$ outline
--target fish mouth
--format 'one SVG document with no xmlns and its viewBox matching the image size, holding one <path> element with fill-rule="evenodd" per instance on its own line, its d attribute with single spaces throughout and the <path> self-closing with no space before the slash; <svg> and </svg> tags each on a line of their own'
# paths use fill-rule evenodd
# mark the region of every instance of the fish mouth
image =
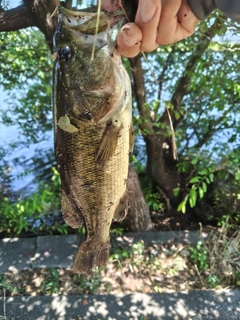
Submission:
<svg viewBox="0 0 240 320">
<path fill-rule="evenodd" d="M 88 48 L 92 48 L 93 43 L 98 51 L 100 49 L 103 47 L 109 45 L 111 52 L 116 42 L 117 37 L 119 28 L 118 24 L 120 23 L 122 26 L 125 22 L 125 17 L 122 11 L 118 10 L 113 13 L 104 12 L 96 13 L 81 11 L 75 11 L 67 9 L 63 7 L 59 6 L 57 9 L 58 17 L 58 26 L 59 26 L 54 38 L 58 36 L 59 40 L 60 40 L 64 31 L 69 33 L 71 37 L 73 37 L 76 45 L 82 47 L 84 51 L 89 51 Z M 54 39 L 54 45 L 56 48 L 56 39 Z"/>
<path fill-rule="evenodd" d="M 77 30 L 85 34 L 90 34 L 94 35 L 96 33 L 100 33 L 106 30 L 109 26 L 109 16 L 105 13 L 100 11 L 99 18 L 97 13 L 86 12 L 82 11 L 74 11 L 67 9 L 63 7 L 58 7 L 58 15 L 59 19 L 63 25 L 67 28 L 69 28 Z M 98 28 L 96 31 L 96 26 L 98 23 Z"/>
</svg>

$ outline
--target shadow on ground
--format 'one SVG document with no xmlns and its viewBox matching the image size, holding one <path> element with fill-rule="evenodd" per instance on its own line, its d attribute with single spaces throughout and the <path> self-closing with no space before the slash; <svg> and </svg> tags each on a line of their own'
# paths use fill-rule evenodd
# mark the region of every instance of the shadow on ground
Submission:
<svg viewBox="0 0 240 320">
<path fill-rule="evenodd" d="M 65 319 L 78 320 L 96 320 L 100 319 L 119 320 L 123 319 L 150 320 L 177 320 L 184 319 L 193 320 L 204 319 L 209 320 L 213 319 L 232 320 L 240 320 L 240 291 L 236 290 L 232 291 L 222 291 L 192 291 L 188 293 L 179 292 L 177 293 L 163 293 L 147 294 L 137 293 L 129 295 L 100 295 L 66 296 L 10 297 L 2 300 L 0 308 L 0 314 L 4 319 L 19 320 L 61 320 Z"/>
</svg>

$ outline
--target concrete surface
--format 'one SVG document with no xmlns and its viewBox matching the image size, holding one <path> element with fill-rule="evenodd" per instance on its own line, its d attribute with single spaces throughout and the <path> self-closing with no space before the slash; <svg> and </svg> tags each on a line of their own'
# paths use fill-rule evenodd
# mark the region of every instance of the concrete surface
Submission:
<svg viewBox="0 0 240 320">
<path fill-rule="evenodd" d="M 31 267 L 36 250 L 36 238 L 15 238 L 9 239 L 5 238 L 0 240 L 0 272 L 3 272 L 7 270 L 21 270 L 26 269 Z"/>
<path fill-rule="evenodd" d="M 181 320 L 185 319 L 190 320 L 210 320 L 214 319 L 229 320 L 240 320 L 240 291 L 235 290 L 233 291 L 198 291 L 171 293 L 159 293 L 147 294 L 139 293 L 123 295 L 96 295 L 74 296 L 56 296 L 20 297 L 10 297 L 0 303 L 0 315 L 3 319 L 14 320 L 98 320 L 102 319 L 115 320 Z"/>
<path fill-rule="evenodd" d="M 0 272 L 3 272 L 7 270 L 21 270 L 29 268 L 54 267 L 67 268 L 72 266 L 74 256 L 80 242 L 84 237 L 80 235 L 63 235 L 61 236 L 39 236 L 35 238 L 24 238 L 2 239 L 0 241 Z M 120 237 L 112 237 L 111 242 L 113 246 L 119 246 L 123 247 L 130 246 L 138 241 L 143 240 L 146 244 L 151 243 L 177 243 L 190 244 L 194 245 L 199 239 L 205 238 L 209 235 L 205 233 L 200 234 L 196 231 L 190 231 L 172 232 L 154 232 L 132 233 L 127 233 Z"/>
</svg>

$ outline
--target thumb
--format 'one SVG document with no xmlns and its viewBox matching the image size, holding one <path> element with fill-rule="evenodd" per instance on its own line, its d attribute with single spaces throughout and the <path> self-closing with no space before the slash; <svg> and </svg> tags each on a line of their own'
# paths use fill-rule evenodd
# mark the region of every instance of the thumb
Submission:
<svg viewBox="0 0 240 320">
<path fill-rule="evenodd" d="M 139 53 L 142 39 L 142 33 L 138 26 L 134 23 L 126 23 L 120 30 L 118 35 L 117 44 L 117 50 L 119 54 L 130 58 L 135 56 Z"/>
</svg>

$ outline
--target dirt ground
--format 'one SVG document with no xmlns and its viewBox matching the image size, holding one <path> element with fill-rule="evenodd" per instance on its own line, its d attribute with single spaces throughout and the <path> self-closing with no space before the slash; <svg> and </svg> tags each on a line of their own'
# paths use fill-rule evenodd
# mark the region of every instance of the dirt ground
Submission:
<svg viewBox="0 0 240 320">
<path fill-rule="evenodd" d="M 31 295 L 43 295 L 60 294 L 64 295 L 87 294 L 108 294 L 141 292 L 145 293 L 156 292 L 168 292 L 188 290 L 218 288 L 229 288 L 235 286 L 240 286 L 240 262 L 239 258 L 240 242 L 240 228 L 228 237 L 229 225 L 219 230 L 209 225 L 208 229 L 212 234 L 207 243 L 195 251 L 195 262 L 192 257 L 193 251 L 189 245 L 177 244 L 155 244 L 150 246 L 141 241 L 135 244 L 130 248 L 113 248 L 106 266 L 93 270 L 90 276 L 74 274 L 70 269 L 31 269 L 15 272 L 8 271 L 0 274 L 0 296 Z M 199 229 L 199 223 L 186 215 L 166 216 L 162 217 L 159 213 L 152 217 L 155 228 L 162 231 L 175 230 Z M 204 267 L 208 262 L 209 266 Z M 202 266 L 202 270 L 198 268 Z"/>
<path fill-rule="evenodd" d="M 192 290 L 202 288 L 207 288 L 194 266 L 190 264 L 189 259 L 190 252 L 188 246 L 162 245 L 156 245 L 145 247 L 144 242 L 139 242 L 130 249 L 125 249 L 117 248 L 112 254 L 106 267 L 93 270 L 92 274 L 88 276 L 73 274 L 72 270 L 60 269 L 32 269 L 16 272 L 12 272 L 8 271 L 0 275 L 0 295 L 12 296 L 19 295 L 43 295 L 60 294 L 64 295 L 85 294 L 127 293 L 138 292 L 150 293 L 151 292 L 166 292 L 188 290 Z"/>
</svg>

